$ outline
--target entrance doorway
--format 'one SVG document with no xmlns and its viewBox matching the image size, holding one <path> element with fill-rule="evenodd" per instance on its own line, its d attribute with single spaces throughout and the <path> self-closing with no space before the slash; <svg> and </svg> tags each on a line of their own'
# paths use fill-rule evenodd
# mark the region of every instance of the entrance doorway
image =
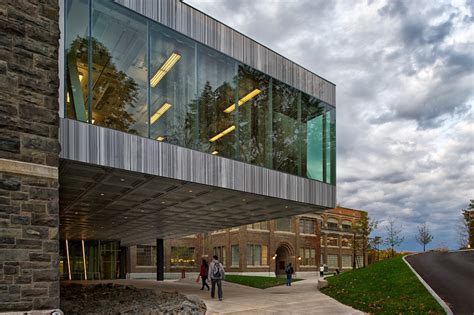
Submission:
<svg viewBox="0 0 474 315">
<path fill-rule="evenodd" d="M 288 263 L 292 262 L 291 259 L 291 249 L 288 244 L 283 243 L 279 246 L 276 251 L 275 268 L 275 272 L 277 276 L 281 275 L 285 275 L 285 269 L 288 264 Z"/>
</svg>

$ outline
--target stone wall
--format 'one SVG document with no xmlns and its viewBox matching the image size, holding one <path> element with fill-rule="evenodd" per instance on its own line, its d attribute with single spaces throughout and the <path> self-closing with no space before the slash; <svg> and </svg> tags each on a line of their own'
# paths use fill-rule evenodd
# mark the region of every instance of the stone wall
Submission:
<svg viewBox="0 0 474 315">
<path fill-rule="evenodd" d="M 57 1 L 17 0 L 2 0 L 0 4 L 0 201 L 0 311 L 20 311 L 54 309 L 59 307 L 58 207 L 58 159 L 59 153 L 58 130 L 58 87 L 59 9 Z"/>
</svg>

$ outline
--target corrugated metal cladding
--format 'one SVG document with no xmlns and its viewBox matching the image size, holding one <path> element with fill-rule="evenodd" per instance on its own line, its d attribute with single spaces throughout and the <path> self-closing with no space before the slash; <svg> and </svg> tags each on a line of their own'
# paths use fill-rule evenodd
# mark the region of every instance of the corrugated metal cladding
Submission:
<svg viewBox="0 0 474 315">
<path fill-rule="evenodd" d="M 202 43 L 226 54 L 279 80 L 286 83 L 331 105 L 336 107 L 335 85 L 322 78 L 242 34 L 178 0 L 113 0 L 117 3 L 161 23 Z"/>
<path fill-rule="evenodd" d="M 72 120 L 60 118 L 60 142 L 62 149 L 60 157 L 65 159 L 171 178 L 224 188 L 312 204 L 331 208 L 335 206 L 336 192 L 336 187 L 316 181 L 276 171 L 221 157 L 212 155 L 114 130 L 96 126 Z"/>
</svg>

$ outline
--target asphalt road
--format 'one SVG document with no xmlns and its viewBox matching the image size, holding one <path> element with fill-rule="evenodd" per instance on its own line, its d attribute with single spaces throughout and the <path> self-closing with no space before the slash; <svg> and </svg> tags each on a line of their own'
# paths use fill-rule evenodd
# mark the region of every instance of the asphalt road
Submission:
<svg viewBox="0 0 474 315">
<path fill-rule="evenodd" d="M 469 251 L 457 252 L 431 252 L 410 256 L 406 258 L 409 263 L 424 280 L 446 303 L 450 307 L 454 314 L 465 314 L 474 315 L 474 250 Z"/>
</svg>

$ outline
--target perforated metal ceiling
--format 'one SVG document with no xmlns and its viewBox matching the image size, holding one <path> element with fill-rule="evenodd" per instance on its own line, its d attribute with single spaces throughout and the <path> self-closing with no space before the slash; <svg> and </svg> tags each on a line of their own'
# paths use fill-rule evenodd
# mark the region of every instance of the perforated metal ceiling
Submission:
<svg viewBox="0 0 474 315">
<path fill-rule="evenodd" d="M 118 239 L 125 245 L 153 242 L 157 238 L 169 238 L 183 236 L 195 233 L 242 225 L 270 219 L 324 210 L 318 206 L 305 204 L 259 195 L 156 176 L 81 163 L 68 160 L 61 160 L 59 177 L 60 185 L 60 234 L 62 239 Z"/>
</svg>

